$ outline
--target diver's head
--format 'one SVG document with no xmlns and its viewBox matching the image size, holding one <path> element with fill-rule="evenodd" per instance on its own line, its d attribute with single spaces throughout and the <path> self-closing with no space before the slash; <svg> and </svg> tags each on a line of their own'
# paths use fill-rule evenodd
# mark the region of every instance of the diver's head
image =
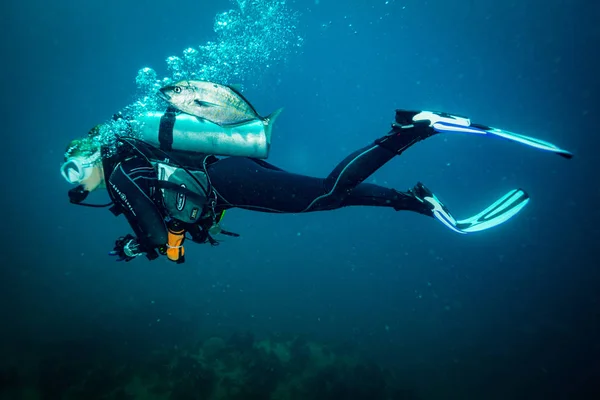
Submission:
<svg viewBox="0 0 600 400">
<path fill-rule="evenodd" d="M 99 144 L 95 141 L 93 136 L 89 136 L 84 138 L 72 140 L 69 145 L 65 153 L 64 161 L 61 167 L 61 173 L 67 182 L 77 185 L 82 185 L 86 191 L 92 191 L 101 186 L 104 180 L 103 173 L 101 151 Z"/>
</svg>

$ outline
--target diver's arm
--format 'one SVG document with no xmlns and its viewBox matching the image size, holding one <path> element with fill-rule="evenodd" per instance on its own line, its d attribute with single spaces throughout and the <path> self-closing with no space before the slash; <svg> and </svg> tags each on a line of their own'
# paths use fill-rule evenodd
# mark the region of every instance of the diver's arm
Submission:
<svg viewBox="0 0 600 400">
<path fill-rule="evenodd" d="M 118 204 L 134 232 L 141 251 L 147 253 L 167 243 L 167 230 L 163 216 L 151 197 L 157 180 L 155 171 L 147 161 L 138 157 L 130 157 L 116 165 L 107 183 L 107 189 L 111 192 L 111 196 Z"/>
</svg>

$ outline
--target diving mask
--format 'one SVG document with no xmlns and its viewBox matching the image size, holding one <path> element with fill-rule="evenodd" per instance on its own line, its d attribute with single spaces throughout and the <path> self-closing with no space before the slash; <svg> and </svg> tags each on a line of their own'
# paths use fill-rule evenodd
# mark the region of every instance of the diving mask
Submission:
<svg viewBox="0 0 600 400">
<path fill-rule="evenodd" d="M 68 158 L 63 164 L 61 168 L 61 173 L 67 182 L 73 184 L 77 184 L 89 178 L 93 171 L 94 166 L 100 157 L 100 152 L 97 152 L 88 157 L 78 156 Z"/>
</svg>

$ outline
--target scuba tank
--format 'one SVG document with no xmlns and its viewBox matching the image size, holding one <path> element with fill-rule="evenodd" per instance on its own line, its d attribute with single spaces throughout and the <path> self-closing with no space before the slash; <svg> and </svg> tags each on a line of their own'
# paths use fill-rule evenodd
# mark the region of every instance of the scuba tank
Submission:
<svg viewBox="0 0 600 400">
<path fill-rule="evenodd" d="M 170 107 L 166 112 L 146 112 L 136 116 L 130 125 L 134 136 L 163 150 L 176 150 L 224 156 L 240 156 L 264 159 L 268 158 L 270 147 L 272 126 L 276 115 L 268 120 L 257 119 L 238 125 L 223 127 L 206 120 L 184 113 L 179 113 Z"/>
</svg>

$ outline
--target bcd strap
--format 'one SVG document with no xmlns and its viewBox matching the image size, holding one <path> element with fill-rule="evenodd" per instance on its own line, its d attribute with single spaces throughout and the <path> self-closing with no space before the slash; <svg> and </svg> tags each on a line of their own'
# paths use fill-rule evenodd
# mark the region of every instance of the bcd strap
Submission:
<svg viewBox="0 0 600 400">
<path fill-rule="evenodd" d="M 176 109 L 170 106 L 169 106 L 161 118 L 160 123 L 158 137 L 161 150 L 166 151 L 171 151 L 173 142 L 173 132 L 174 126 L 176 119 Z"/>
</svg>

